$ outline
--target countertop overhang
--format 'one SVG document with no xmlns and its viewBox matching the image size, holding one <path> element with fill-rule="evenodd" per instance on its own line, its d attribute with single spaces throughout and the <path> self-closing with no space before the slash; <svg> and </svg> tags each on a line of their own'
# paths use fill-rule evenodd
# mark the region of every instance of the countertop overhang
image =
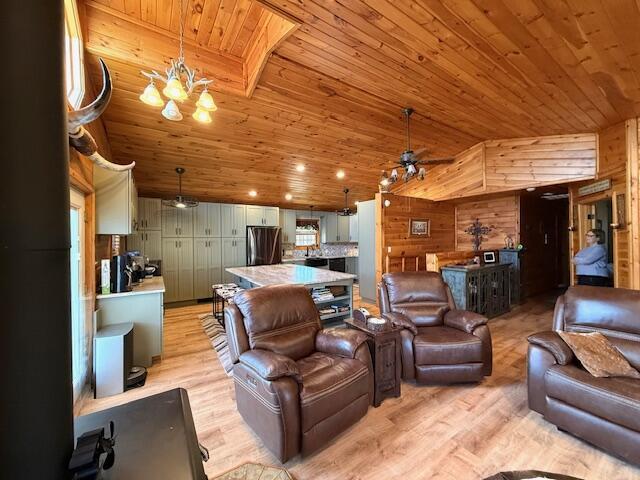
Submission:
<svg viewBox="0 0 640 480">
<path fill-rule="evenodd" d="M 234 275 L 244 279 L 256 286 L 263 286 L 281 284 L 293 284 L 308 285 L 325 284 L 344 281 L 353 281 L 356 277 L 355 275 L 323 269 L 291 264 L 283 264 L 242 267 L 227 268 L 226 271 Z"/>
</svg>

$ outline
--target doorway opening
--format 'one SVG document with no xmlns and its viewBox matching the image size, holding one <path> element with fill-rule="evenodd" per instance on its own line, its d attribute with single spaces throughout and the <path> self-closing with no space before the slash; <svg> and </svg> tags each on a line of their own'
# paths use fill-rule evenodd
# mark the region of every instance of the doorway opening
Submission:
<svg viewBox="0 0 640 480">
<path fill-rule="evenodd" d="M 521 259 L 521 299 L 568 286 L 570 281 L 569 232 L 569 208 L 568 189 L 563 186 L 551 186 L 537 189 L 531 192 L 523 191 L 520 196 L 520 241 L 524 247 Z"/>
<path fill-rule="evenodd" d="M 613 286 L 614 280 L 615 245 L 614 236 L 614 230 L 612 226 L 613 220 L 613 209 L 612 200 L 609 196 L 591 202 L 579 204 L 579 224 L 578 228 L 579 240 L 579 248 L 582 249 L 586 247 L 586 235 L 589 230 L 594 230 L 600 235 L 600 239 L 599 243 L 603 245 L 607 253 L 607 266 L 610 282 Z"/>
<path fill-rule="evenodd" d="M 89 366 L 87 342 L 87 327 L 85 301 L 86 301 L 85 292 L 84 263 L 85 256 L 84 241 L 84 228 L 85 208 L 84 195 L 72 189 L 70 193 L 70 237 L 71 241 L 70 260 L 71 315 L 72 353 L 72 378 L 74 403 L 78 400 L 89 373 Z"/>
</svg>

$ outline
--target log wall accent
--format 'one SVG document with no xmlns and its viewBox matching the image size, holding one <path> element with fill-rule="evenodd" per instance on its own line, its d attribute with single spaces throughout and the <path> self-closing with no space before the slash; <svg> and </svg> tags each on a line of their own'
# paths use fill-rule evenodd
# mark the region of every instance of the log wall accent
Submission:
<svg viewBox="0 0 640 480">
<path fill-rule="evenodd" d="M 454 236 L 455 208 L 453 204 L 399 196 L 391 194 L 378 194 L 376 207 L 380 210 L 380 223 L 377 229 L 377 234 L 381 238 L 379 255 L 380 259 L 377 263 L 380 267 L 380 276 L 383 270 L 386 257 L 390 257 L 389 271 L 400 271 L 401 257 L 407 257 L 407 270 L 415 270 L 415 257 L 419 258 L 418 269 L 426 270 L 425 253 L 448 251 L 454 250 L 455 242 Z M 430 237 L 413 237 L 409 235 L 410 219 L 427 219 L 431 220 Z M 386 199 L 390 202 L 388 207 L 383 206 Z"/>
<path fill-rule="evenodd" d="M 482 224 L 493 227 L 481 245 L 481 250 L 491 250 L 505 247 L 505 236 L 510 235 L 517 244 L 519 240 L 520 226 L 519 196 L 515 193 L 497 197 L 480 198 L 469 202 L 460 203 L 455 206 L 456 244 L 456 251 L 473 251 L 472 236 L 463 231 L 468 227 L 478 218 Z"/>
<path fill-rule="evenodd" d="M 597 158 L 597 134 L 573 134 L 549 136 L 495 140 L 482 142 L 456 156 L 454 163 L 428 167 L 425 181 L 414 180 L 394 187 L 393 192 L 397 194 L 439 201 L 474 196 L 485 193 L 505 192 L 534 187 L 572 182 L 595 178 Z"/>
</svg>

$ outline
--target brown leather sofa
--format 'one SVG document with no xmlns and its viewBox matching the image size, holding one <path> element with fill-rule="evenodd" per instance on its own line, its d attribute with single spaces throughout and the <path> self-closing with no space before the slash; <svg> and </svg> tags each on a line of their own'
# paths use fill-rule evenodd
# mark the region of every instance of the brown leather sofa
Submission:
<svg viewBox="0 0 640 480">
<path fill-rule="evenodd" d="M 372 362 L 364 333 L 353 330 L 337 329 L 322 330 L 318 311 L 307 289 L 302 286 L 278 285 L 247 290 L 236 295 L 233 304 L 225 307 L 225 323 L 233 369 L 237 407 L 244 419 L 260 438 L 268 449 L 283 463 L 299 453 L 305 455 L 318 449 L 365 415 L 373 399 L 373 385 Z"/>
<path fill-rule="evenodd" d="M 560 330 L 570 332 L 599 332 L 605 335 L 636 369 L 640 369 L 640 291 L 586 286 L 575 286 L 557 299 L 553 322 L 553 330 L 530 336 L 527 362 L 529 407 L 538 412 L 560 429 L 566 431 L 632 463 L 640 464 L 640 380 L 628 378 L 597 378 L 588 373 L 574 356 L 572 351 L 556 332 Z"/>
<path fill-rule="evenodd" d="M 402 350 L 402 377 L 406 380 L 415 380 L 420 383 L 443 383 L 476 382 L 491 374 L 492 368 L 492 349 L 491 338 L 486 318 L 475 313 L 456 309 L 449 288 L 438 273 L 432 272 L 385 273 L 378 287 L 379 303 L 382 315 L 395 324 L 404 327 L 401 332 Z"/>
</svg>

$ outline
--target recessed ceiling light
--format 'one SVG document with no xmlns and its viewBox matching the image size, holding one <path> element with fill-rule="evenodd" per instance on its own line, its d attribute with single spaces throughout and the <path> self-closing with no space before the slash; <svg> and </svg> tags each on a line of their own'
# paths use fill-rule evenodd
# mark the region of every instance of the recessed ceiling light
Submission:
<svg viewBox="0 0 640 480">
<path fill-rule="evenodd" d="M 338 170 L 336 174 L 336 177 L 340 179 L 344 178 L 345 176 L 345 172 L 342 170 Z"/>
<path fill-rule="evenodd" d="M 305 165 L 301 164 L 297 164 L 299 165 L 296 165 L 296 170 L 299 172 L 304 172 L 305 170 Z"/>
<path fill-rule="evenodd" d="M 386 199 L 385 201 L 384 199 L 384 205 L 385 207 L 389 207 L 391 204 L 390 200 Z"/>
<path fill-rule="evenodd" d="M 536 188 L 534 187 L 530 187 L 526 188 L 526 191 L 528 192 L 532 192 L 536 190 Z"/>
<path fill-rule="evenodd" d="M 257 196 L 257 192 L 254 190 L 252 190 L 248 192 L 250 197 L 255 197 Z"/>
<path fill-rule="evenodd" d="M 286 194 L 285 195 L 285 199 L 288 201 L 292 200 L 292 194 L 288 193 Z"/>
</svg>

